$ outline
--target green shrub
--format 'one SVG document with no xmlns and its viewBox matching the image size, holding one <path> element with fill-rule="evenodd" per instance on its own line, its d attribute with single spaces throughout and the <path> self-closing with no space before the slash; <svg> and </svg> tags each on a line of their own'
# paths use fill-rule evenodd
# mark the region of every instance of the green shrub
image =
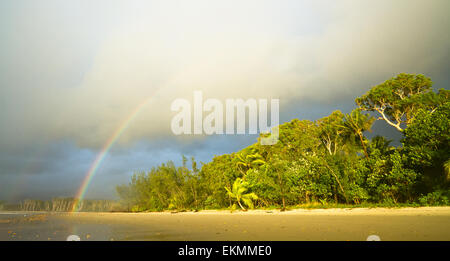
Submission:
<svg viewBox="0 0 450 261">
<path fill-rule="evenodd" d="M 439 190 L 432 192 L 425 195 L 419 198 L 418 202 L 422 205 L 427 206 L 430 206 L 449 205 L 450 201 L 449 200 L 449 191 Z"/>
</svg>

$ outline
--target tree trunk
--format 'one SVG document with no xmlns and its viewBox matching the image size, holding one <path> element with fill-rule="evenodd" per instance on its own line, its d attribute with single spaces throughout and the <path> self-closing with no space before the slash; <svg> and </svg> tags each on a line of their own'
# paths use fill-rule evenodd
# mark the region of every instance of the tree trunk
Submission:
<svg viewBox="0 0 450 261">
<path fill-rule="evenodd" d="M 239 199 L 238 202 L 238 203 L 240 207 L 241 207 L 243 211 L 247 211 L 246 210 L 242 205 Z"/>
<path fill-rule="evenodd" d="M 338 204 L 337 191 L 335 186 L 333 190 L 334 190 L 334 199 L 336 204 Z"/>
<path fill-rule="evenodd" d="M 364 143 L 362 133 L 358 133 L 361 143 L 361 145 L 362 145 L 365 156 L 367 158 L 369 157 L 367 151 L 366 147 Z"/>
<path fill-rule="evenodd" d="M 344 197 L 346 201 L 347 204 L 348 202 L 348 200 L 344 190 L 337 176 L 334 172 L 325 161 L 325 166 L 328 168 L 335 178 L 340 188 L 343 193 Z"/>
</svg>

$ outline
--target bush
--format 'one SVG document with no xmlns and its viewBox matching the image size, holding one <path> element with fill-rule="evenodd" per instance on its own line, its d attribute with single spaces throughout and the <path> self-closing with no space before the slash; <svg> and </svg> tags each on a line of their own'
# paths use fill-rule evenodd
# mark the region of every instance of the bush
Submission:
<svg viewBox="0 0 450 261">
<path fill-rule="evenodd" d="M 425 195 L 419 198 L 418 202 L 422 205 L 427 206 L 432 206 L 447 205 L 450 203 L 449 198 L 450 194 L 448 190 L 446 191 L 442 190 L 439 190 L 432 192 Z"/>
</svg>

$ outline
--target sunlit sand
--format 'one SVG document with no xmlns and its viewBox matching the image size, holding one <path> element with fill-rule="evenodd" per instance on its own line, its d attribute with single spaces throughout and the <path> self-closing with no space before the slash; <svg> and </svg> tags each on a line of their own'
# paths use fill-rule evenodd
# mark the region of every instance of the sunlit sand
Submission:
<svg viewBox="0 0 450 261">
<path fill-rule="evenodd" d="M 0 216 L 0 240 L 66 240 L 69 235 L 77 235 L 83 240 L 236 240 L 336 240 L 365 241 L 369 235 L 377 235 L 383 240 L 450 240 L 450 207 L 423 207 L 421 208 L 408 208 L 388 209 L 384 208 L 368 209 L 321 209 L 309 210 L 301 209 L 282 212 L 275 210 L 257 210 L 245 212 L 215 211 L 186 212 L 132 213 L 83 213 L 3 212 Z"/>
</svg>

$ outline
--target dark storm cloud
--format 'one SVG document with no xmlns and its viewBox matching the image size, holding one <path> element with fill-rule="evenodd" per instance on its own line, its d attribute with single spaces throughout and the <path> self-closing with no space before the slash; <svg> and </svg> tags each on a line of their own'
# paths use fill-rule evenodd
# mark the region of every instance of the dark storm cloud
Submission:
<svg viewBox="0 0 450 261">
<path fill-rule="evenodd" d="M 447 67 L 449 55 L 448 17 L 449 1 L 358 1 L 286 2 L 280 5 L 270 1 L 259 1 L 256 10 L 252 4 L 194 2 L 179 4 L 169 3 L 151 2 L 129 5 L 124 2 L 116 2 L 100 13 L 97 5 L 55 5 L 53 9 L 45 9 L 46 2 L 37 4 L 33 10 L 19 3 L 2 9 L 3 14 L 9 12 L 2 27 L 8 37 L 1 44 L 1 84 L 0 95 L 3 108 L 0 112 L 1 135 L 0 144 L 32 144 L 36 139 L 51 143 L 63 139 L 73 140 L 78 146 L 99 149 L 129 115 L 148 97 L 152 97 L 118 142 L 127 145 L 142 139 L 157 139 L 174 138 L 170 130 L 170 103 L 177 98 L 192 99 L 192 90 L 202 90 L 206 98 L 250 98 L 278 97 L 281 101 L 281 112 L 289 115 L 288 106 L 311 100 L 325 103 L 334 103 L 361 94 L 371 87 L 400 72 L 425 73 L 440 82 L 448 81 Z M 217 15 L 216 10 L 225 11 Z"/>
<path fill-rule="evenodd" d="M 131 4 L 126 1 L 105 2 L 7 1 L 0 2 L 0 31 L 3 36 L 0 45 L 0 197 L 21 184 L 22 196 L 32 194 L 47 196 L 74 193 L 99 150 L 138 106 L 149 97 L 153 97 L 126 129 L 106 158 L 93 181 L 90 196 L 112 195 L 113 184 L 126 179 L 135 170 L 144 169 L 168 159 L 179 159 L 182 154 L 208 161 L 214 154 L 229 153 L 254 142 L 256 137 L 246 136 L 227 137 L 215 136 L 199 139 L 175 137 L 170 130 L 170 103 L 177 98 L 192 100 L 192 90 L 202 90 L 207 98 L 280 98 L 282 122 L 297 118 L 314 120 L 338 109 L 348 113 L 354 106 L 354 98 L 364 93 L 371 87 L 401 72 L 423 73 L 432 78 L 436 88 L 448 88 L 450 77 L 448 73 L 450 44 L 448 12 L 450 1 L 359 1 L 257 1 L 212 3 L 208 1 L 170 2 L 144 1 Z M 376 122 L 374 133 L 387 133 L 398 140 L 398 134 L 381 122 Z"/>
</svg>

